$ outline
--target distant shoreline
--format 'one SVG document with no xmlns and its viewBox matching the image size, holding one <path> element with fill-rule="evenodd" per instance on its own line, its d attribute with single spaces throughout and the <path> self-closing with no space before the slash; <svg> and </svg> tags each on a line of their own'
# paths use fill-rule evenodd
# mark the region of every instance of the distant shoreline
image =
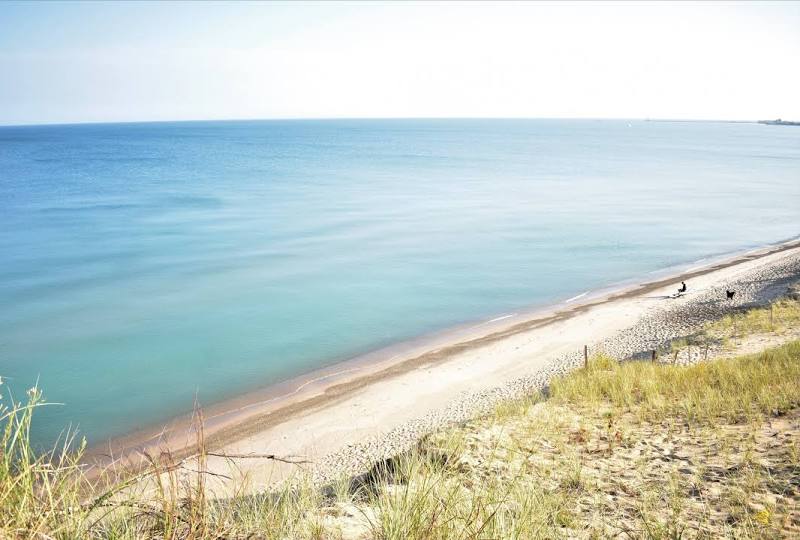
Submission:
<svg viewBox="0 0 800 540">
<path fill-rule="evenodd" d="M 762 120 L 757 123 L 768 125 L 793 126 L 800 126 L 800 122 L 789 121 L 785 121 L 780 119 L 774 120 Z"/>
</svg>

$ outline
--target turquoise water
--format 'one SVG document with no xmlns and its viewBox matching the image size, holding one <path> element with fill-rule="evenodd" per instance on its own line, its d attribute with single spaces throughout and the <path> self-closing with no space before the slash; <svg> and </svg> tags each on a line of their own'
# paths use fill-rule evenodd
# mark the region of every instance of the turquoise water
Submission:
<svg viewBox="0 0 800 540">
<path fill-rule="evenodd" d="M 800 232 L 800 128 L 747 124 L 540 120 L 216 121 L 212 122 L 0 127 L 0 373 L 18 396 L 38 379 L 48 399 L 65 404 L 42 411 L 36 437 L 50 441 L 70 422 L 95 442 L 190 410 L 195 394 L 207 404 L 385 345 L 457 324 L 552 302 L 676 264 L 797 236 Z"/>
</svg>

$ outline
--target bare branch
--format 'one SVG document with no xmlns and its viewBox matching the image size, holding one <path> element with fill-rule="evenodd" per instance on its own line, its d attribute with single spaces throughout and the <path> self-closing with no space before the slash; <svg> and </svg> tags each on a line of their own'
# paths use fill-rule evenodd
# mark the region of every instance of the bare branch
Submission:
<svg viewBox="0 0 800 540">
<path fill-rule="evenodd" d="M 297 456 L 291 456 L 281 457 L 274 454 L 257 454 L 253 453 L 245 454 L 236 454 L 216 453 L 208 452 L 207 455 L 210 456 L 232 459 L 268 459 L 290 464 L 306 464 L 311 463 L 311 461 L 300 459 L 295 459 Z"/>
</svg>

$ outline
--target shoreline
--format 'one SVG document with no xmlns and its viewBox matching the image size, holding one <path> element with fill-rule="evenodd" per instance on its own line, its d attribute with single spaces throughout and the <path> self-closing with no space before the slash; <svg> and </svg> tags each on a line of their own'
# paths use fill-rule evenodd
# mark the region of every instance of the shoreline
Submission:
<svg viewBox="0 0 800 540">
<path fill-rule="evenodd" d="M 800 239 L 796 239 L 705 259 L 653 272 L 654 280 L 631 280 L 596 290 L 583 292 L 571 298 L 546 306 L 498 316 L 488 321 L 474 321 L 357 356 L 265 388 L 222 401 L 204 409 L 206 441 L 210 448 L 236 448 L 251 445 L 254 438 L 263 440 L 271 429 L 310 414 L 319 414 L 365 390 L 426 368 L 435 368 L 461 355 L 569 321 L 592 310 L 642 296 L 682 280 L 696 278 L 800 248 Z M 193 454 L 195 435 L 190 428 L 191 415 L 181 415 L 157 427 L 140 430 L 90 447 L 85 459 L 92 469 L 102 469 L 112 464 L 125 470 L 141 467 L 142 452 L 157 453 L 168 451 L 178 459 Z M 317 454 L 324 454 L 330 448 L 322 448 Z M 573 352 L 581 345 L 574 342 Z"/>
</svg>

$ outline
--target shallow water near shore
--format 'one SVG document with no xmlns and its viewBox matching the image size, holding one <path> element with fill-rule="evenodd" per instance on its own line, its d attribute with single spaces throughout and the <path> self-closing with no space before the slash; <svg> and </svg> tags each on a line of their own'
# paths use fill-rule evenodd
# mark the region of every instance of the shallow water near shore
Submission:
<svg viewBox="0 0 800 540">
<path fill-rule="evenodd" d="M 41 410 L 36 440 L 51 441 L 70 422 L 95 442 L 165 420 L 190 408 L 195 397 L 206 404 L 256 389 L 376 348 L 469 321 L 487 320 L 558 301 L 664 268 L 797 236 L 800 212 L 800 129 L 752 124 L 544 120 L 341 120 L 315 121 L 212 122 L 0 127 L 0 373 L 18 397 L 38 379 L 49 400 L 65 404 Z"/>
</svg>

